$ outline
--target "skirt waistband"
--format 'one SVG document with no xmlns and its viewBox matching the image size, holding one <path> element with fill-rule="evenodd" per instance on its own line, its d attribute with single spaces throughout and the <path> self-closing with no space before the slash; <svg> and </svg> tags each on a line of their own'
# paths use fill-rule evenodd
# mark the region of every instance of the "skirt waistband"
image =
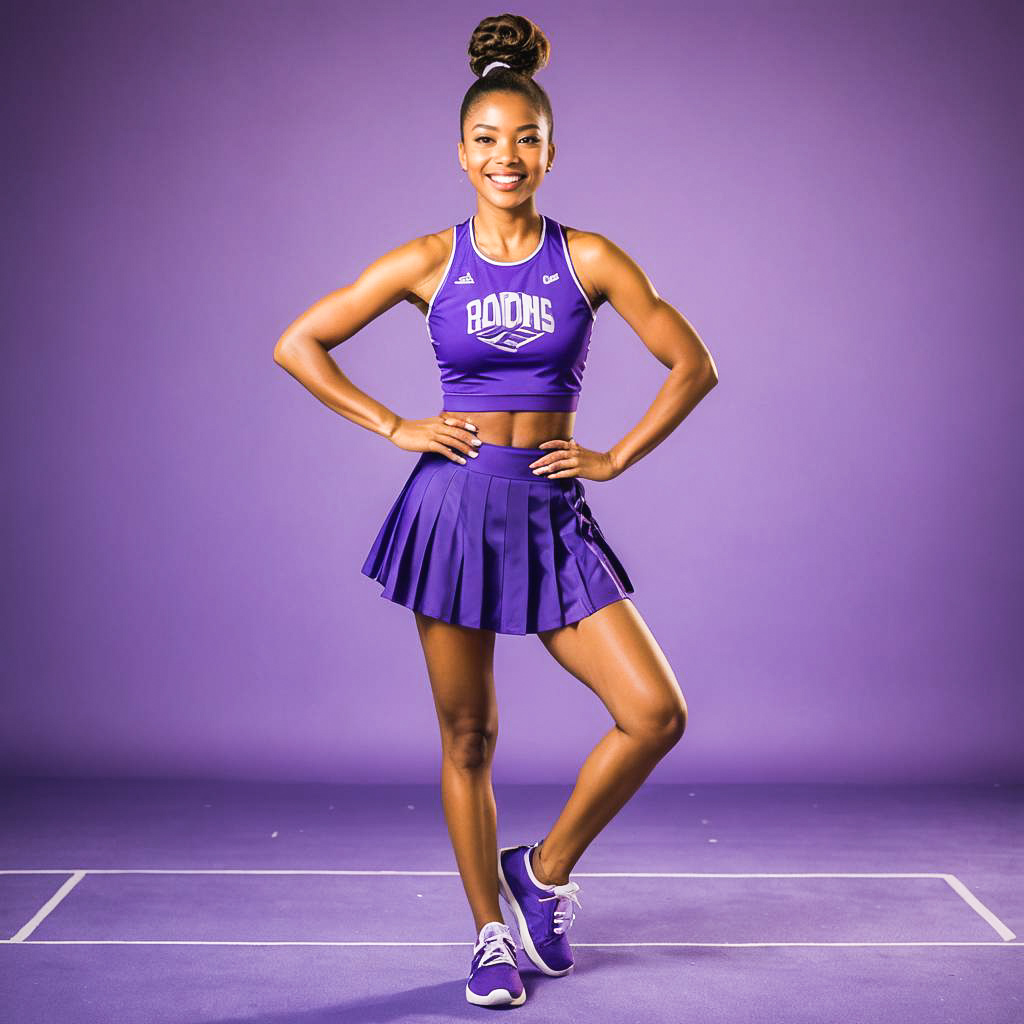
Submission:
<svg viewBox="0 0 1024 1024">
<path fill-rule="evenodd" d="M 467 456 L 465 465 L 458 463 L 452 464 L 457 468 L 494 475 L 565 487 L 571 484 L 571 478 L 548 479 L 545 474 L 535 474 L 529 465 L 556 449 L 534 447 L 522 448 L 482 442 L 476 449 L 478 457 Z M 435 452 L 439 458 L 448 458 Z"/>
</svg>

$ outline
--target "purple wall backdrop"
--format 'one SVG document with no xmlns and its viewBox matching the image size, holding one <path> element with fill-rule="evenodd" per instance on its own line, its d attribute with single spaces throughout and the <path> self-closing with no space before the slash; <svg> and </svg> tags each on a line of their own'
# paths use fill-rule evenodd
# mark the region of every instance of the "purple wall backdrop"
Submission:
<svg viewBox="0 0 1024 1024">
<path fill-rule="evenodd" d="M 133 3 L 4 4 L 5 177 L 4 634 L 0 767 L 8 773 L 398 781 L 437 777 L 437 725 L 411 613 L 382 600 L 358 567 L 414 458 L 329 412 L 272 362 L 272 345 L 290 319 L 392 246 L 468 216 L 476 201 L 456 163 L 457 107 L 470 79 L 464 47 L 487 8 L 477 4 Z M 604 232 L 638 260 L 661 293 L 689 317 L 716 357 L 722 383 L 668 441 L 616 482 L 591 485 L 594 508 L 638 585 L 635 601 L 673 664 L 691 709 L 688 733 L 651 780 L 1021 780 L 1021 259 L 1020 4 L 808 3 L 565 3 L 520 8 L 551 36 L 554 60 L 539 76 L 555 104 L 558 162 L 537 207 L 567 224 Z M 549 658 L 535 637 L 499 637 L 496 665 L 502 712 L 495 781 L 568 781 L 611 720 L 596 699 Z M 590 448 L 612 445 L 645 412 L 664 371 L 609 307 L 599 314 L 576 434 Z M 440 393 L 421 314 L 396 308 L 334 353 L 354 381 L 404 416 L 436 414 Z"/>
</svg>

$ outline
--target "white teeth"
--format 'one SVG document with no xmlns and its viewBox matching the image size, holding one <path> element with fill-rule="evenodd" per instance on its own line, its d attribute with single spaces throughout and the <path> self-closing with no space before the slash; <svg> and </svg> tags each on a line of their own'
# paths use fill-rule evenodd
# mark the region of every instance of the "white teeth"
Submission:
<svg viewBox="0 0 1024 1024">
<path fill-rule="evenodd" d="M 501 183 L 511 183 L 520 180 L 524 175 L 488 175 L 495 181 Z"/>
</svg>

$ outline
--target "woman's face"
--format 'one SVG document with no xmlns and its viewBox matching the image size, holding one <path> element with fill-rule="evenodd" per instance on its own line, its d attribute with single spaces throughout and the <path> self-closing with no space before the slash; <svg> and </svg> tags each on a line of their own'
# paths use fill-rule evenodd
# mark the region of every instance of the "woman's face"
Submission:
<svg viewBox="0 0 1024 1024">
<path fill-rule="evenodd" d="M 549 128 L 543 117 L 519 93 L 490 93 L 471 109 L 463 127 L 464 141 L 459 142 L 459 160 L 471 183 L 483 197 L 496 206 L 517 207 L 535 193 L 553 159 L 555 146 L 549 141 Z M 512 184 L 494 180 L 494 176 L 500 177 L 519 175 L 518 181 Z"/>
</svg>

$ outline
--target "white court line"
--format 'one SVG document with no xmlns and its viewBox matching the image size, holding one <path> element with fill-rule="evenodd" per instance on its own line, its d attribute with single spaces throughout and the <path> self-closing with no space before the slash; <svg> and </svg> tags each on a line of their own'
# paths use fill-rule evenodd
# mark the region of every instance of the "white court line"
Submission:
<svg viewBox="0 0 1024 1024">
<path fill-rule="evenodd" d="M 123 869 L 0 869 L 0 875 L 66 874 L 72 875 L 51 899 L 12 939 L 0 942 L 23 941 L 86 874 L 120 875 L 137 874 L 165 875 L 354 876 L 458 876 L 460 872 L 453 870 L 282 869 Z M 953 874 L 938 872 L 574 872 L 575 877 L 666 878 L 803 878 L 942 879 L 999 934 L 1005 944 L 1018 937 Z M 785 945 L 858 945 L 862 943 L 743 943 L 701 944 L 683 943 L 682 945 L 740 946 Z M 863 945 L 974 945 L 989 945 L 985 942 L 971 943 L 939 942 L 907 943 L 863 943 Z M 276 944 L 287 945 L 296 943 L 233 943 L 212 941 L 208 944 Z M 159 940 L 159 944 L 200 944 L 183 941 Z M 657 943 L 617 943 L 612 945 L 657 945 Z M 127 940 L 108 940 L 113 944 L 133 944 Z M 83 944 L 98 944 L 100 940 L 81 940 Z M 309 943 L 331 945 L 362 944 L 358 943 Z"/>
<path fill-rule="evenodd" d="M 939 872 L 822 872 L 818 873 L 798 872 L 739 873 L 719 872 L 582 872 L 572 871 L 573 877 L 675 878 L 933 878 L 945 880 L 953 876 Z M 110 869 L 82 869 L 88 874 L 227 875 L 358 875 L 459 876 L 457 870 L 378 870 L 356 869 Z M 53 874 L 68 874 L 77 869 L 0 869 L 0 875 Z"/>
<path fill-rule="evenodd" d="M 620 948 L 639 947 L 715 948 L 814 947 L 871 947 L 968 946 L 1014 948 L 1024 948 L 1024 942 L 982 941 L 923 941 L 832 941 L 700 942 L 624 942 L 618 943 L 572 942 L 573 948 L 588 947 Z M 440 947 L 453 946 L 472 946 L 473 941 L 340 941 L 318 940 L 162 940 L 58 939 L 54 940 L 28 940 L 18 945 L 159 945 L 182 946 L 317 946 L 321 947 L 414 946 Z M 10 944 L 13 940 L 0 940 L 0 944 Z"/>
<path fill-rule="evenodd" d="M 943 877 L 953 890 L 973 909 L 1006 941 L 1014 940 L 1017 936 L 964 885 L 955 875 L 948 874 Z"/>
<path fill-rule="evenodd" d="M 58 905 L 64 898 L 85 876 L 85 871 L 73 871 L 70 876 L 54 894 L 18 932 L 7 941 L 13 943 L 23 942 Z"/>
</svg>

